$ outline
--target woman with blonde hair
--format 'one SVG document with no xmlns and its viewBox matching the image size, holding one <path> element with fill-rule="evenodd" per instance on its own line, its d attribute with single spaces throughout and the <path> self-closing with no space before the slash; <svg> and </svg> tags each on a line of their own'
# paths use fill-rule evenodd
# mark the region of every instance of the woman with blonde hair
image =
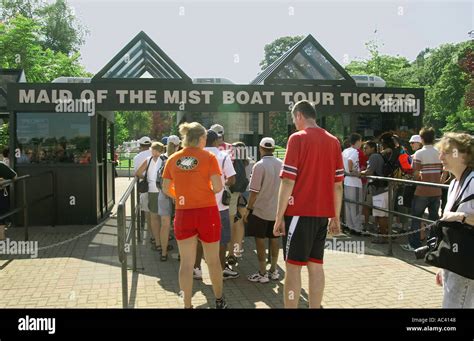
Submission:
<svg viewBox="0 0 474 341">
<path fill-rule="evenodd" d="M 179 283 L 183 295 L 185 308 L 192 308 L 191 299 L 192 299 L 193 271 L 195 260 L 198 237 L 202 244 L 205 258 L 208 268 L 216 300 L 216 309 L 228 308 L 223 296 L 223 278 L 219 255 L 221 228 L 220 216 L 214 194 L 221 191 L 223 187 L 220 169 L 215 155 L 205 150 L 207 132 L 201 124 L 194 122 L 181 124 L 179 130 L 183 140 L 183 149 L 175 153 L 167 160 L 163 175 L 163 190 L 165 194 L 175 199 L 176 209 L 174 222 L 175 236 L 178 244 L 180 257 Z"/>
<path fill-rule="evenodd" d="M 445 170 L 451 172 L 455 178 L 451 183 L 448 190 L 448 197 L 442 221 L 460 222 L 471 228 L 474 235 L 474 199 L 468 198 L 474 195 L 474 138 L 468 134 L 456 133 L 446 133 L 436 146 L 440 153 L 440 159 Z M 443 308 L 474 308 L 474 280 L 445 269 L 439 271 L 436 277 L 437 284 L 443 286 Z M 474 248 L 474 245 L 463 245 L 463 247 Z M 473 262 L 473 259 L 467 259 L 466 262 Z M 459 206 L 452 212 L 453 205 L 454 206 Z"/>
</svg>

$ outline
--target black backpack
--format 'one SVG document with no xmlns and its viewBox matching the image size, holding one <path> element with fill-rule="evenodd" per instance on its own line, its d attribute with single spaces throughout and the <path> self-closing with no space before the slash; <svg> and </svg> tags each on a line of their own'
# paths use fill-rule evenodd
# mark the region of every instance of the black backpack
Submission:
<svg viewBox="0 0 474 341">
<path fill-rule="evenodd" d="M 401 171 L 401 167 L 400 163 L 398 159 L 399 155 L 399 150 L 398 152 L 395 148 L 390 154 L 389 158 L 388 158 L 382 154 L 381 154 L 384 160 L 383 171 L 383 176 L 386 177 L 399 177 L 398 173 Z"/>
<path fill-rule="evenodd" d="M 235 183 L 231 186 L 229 188 L 232 193 L 239 192 L 237 193 L 242 193 L 246 191 L 249 183 L 249 180 L 246 175 L 245 166 L 243 160 L 237 159 L 233 162 L 233 165 L 236 173 L 235 178 L 236 176 L 236 180 Z"/>
<path fill-rule="evenodd" d="M 401 169 L 398 159 L 398 155 L 395 154 L 397 153 L 392 152 L 388 158 L 384 155 L 382 153 L 378 153 L 383 159 L 384 162 L 382 170 L 382 174 L 374 174 L 375 176 L 388 177 L 399 177 L 395 175 L 399 172 L 397 171 Z M 388 185 L 388 181 L 382 180 L 375 180 L 370 184 L 373 186 L 378 187 L 376 188 L 387 187 Z M 395 158 L 393 157 L 396 156 Z"/>
<path fill-rule="evenodd" d="M 163 174 L 167 159 L 168 159 L 168 155 L 167 157 L 166 154 L 162 154 L 161 153 L 160 158 L 162 161 L 162 163 L 160 167 L 157 172 L 156 183 L 157 189 L 158 187 L 161 191 L 162 189 L 163 178 Z"/>
</svg>

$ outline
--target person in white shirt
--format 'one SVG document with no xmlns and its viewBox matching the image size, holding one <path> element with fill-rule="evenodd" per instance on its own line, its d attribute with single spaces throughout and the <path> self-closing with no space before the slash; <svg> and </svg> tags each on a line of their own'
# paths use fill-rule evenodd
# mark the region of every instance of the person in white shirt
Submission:
<svg viewBox="0 0 474 341">
<path fill-rule="evenodd" d="M 156 167 L 157 173 L 157 186 L 159 183 L 158 206 L 158 213 L 160 220 L 160 229 L 161 251 L 161 261 L 167 261 L 168 257 L 168 251 L 173 250 L 172 245 L 168 245 L 171 222 L 171 217 L 173 210 L 173 200 L 165 194 L 161 187 L 164 168 L 169 157 L 177 151 L 181 142 L 178 136 L 174 135 L 171 135 L 162 141 L 167 143 L 166 148 L 166 153 L 159 156 L 159 166 Z"/>
<path fill-rule="evenodd" d="M 155 245 L 152 245 L 152 249 L 159 251 L 161 250 L 160 230 L 161 222 L 158 213 L 158 196 L 159 192 L 157 186 L 156 187 L 157 172 L 161 165 L 162 160 L 159 158 L 164 149 L 162 142 L 152 142 L 151 148 L 152 156 L 145 159 L 134 175 L 140 178 L 147 178 L 148 186 L 148 207 L 150 215 L 151 230 L 155 240 Z"/>
<path fill-rule="evenodd" d="M 150 148 L 152 141 L 148 136 L 143 136 L 138 140 L 139 144 L 139 153 L 133 158 L 134 166 L 134 174 L 136 174 L 138 169 L 143 163 L 144 161 L 152 155 Z M 140 193 L 139 203 L 142 217 L 144 216 L 146 218 L 141 220 L 143 223 L 146 222 L 148 233 L 151 236 L 150 241 L 151 245 L 155 245 L 155 239 L 152 232 L 151 228 L 151 224 L 149 211 L 148 206 L 148 193 Z"/>
<path fill-rule="evenodd" d="M 221 191 L 215 194 L 222 224 L 221 233 L 219 256 L 223 273 L 223 279 L 233 279 L 239 277 L 239 273 L 232 270 L 226 262 L 225 254 L 231 238 L 231 227 L 229 211 L 229 205 L 222 202 L 225 189 L 224 187 Z M 215 155 L 222 173 L 221 178 L 223 184 L 227 187 L 231 185 L 235 182 L 235 175 L 236 173 L 232 164 L 232 159 L 228 152 L 219 149 L 219 135 L 213 130 L 209 129 L 207 132 L 207 137 L 205 150 L 209 151 Z M 202 256 L 202 246 L 198 245 L 196 260 L 193 278 L 198 279 L 202 279 L 201 265 L 200 267 Z"/>
<path fill-rule="evenodd" d="M 354 133 L 350 135 L 351 147 L 344 150 L 342 154 L 344 167 L 346 175 L 344 179 L 344 198 L 356 202 L 362 202 L 362 182 L 360 178 L 359 157 L 358 149 L 361 147 L 362 142 L 361 135 Z M 347 226 L 352 233 L 359 234 L 362 232 L 362 219 L 361 208 L 359 205 L 352 203 L 344 202 L 345 212 L 345 221 Z"/>
</svg>

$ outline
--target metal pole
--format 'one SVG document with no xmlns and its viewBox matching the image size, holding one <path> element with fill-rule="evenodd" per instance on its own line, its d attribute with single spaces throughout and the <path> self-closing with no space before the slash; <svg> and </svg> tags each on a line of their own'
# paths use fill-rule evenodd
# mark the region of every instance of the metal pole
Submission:
<svg viewBox="0 0 474 341">
<path fill-rule="evenodd" d="M 141 232 L 142 228 L 141 224 L 142 218 L 140 206 L 140 192 L 138 191 L 138 187 L 137 185 L 135 186 L 136 190 L 136 205 L 138 209 L 136 216 L 137 222 L 136 228 L 137 234 L 137 241 L 140 242 L 141 242 Z"/>
<path fill-rule="evenodd" d="M 51 226 L 55 227 L 58 218 L 57 213 L 58 202 L 57 187 L 57 180 L 55 171 L 51 171 L 52 177 L 52 190 L 53 198 L 52 196 L 53 202 L 53 225 Z"/>
<path fill-rule="evenodd" d="M 118 252 L 119 260 L 121 264 L 122 286 L 122 302 L 123 308 L 128 308 L 128 285 L 127 280 L 128 282 L 127 273 L 127 256 L 125 252 L 125 217 L 124 204 L 119 204 L 117 212 L 117 222 L 118 230 L 117 228 L 118 246 Z"/>
<path fill-rule="evenodd" d="M 271 240 L 272 239 L 268 238 L 268 258 L 267 263 L 271 264 L 271 256 L 272 258 L 271 249 Z"/>
<path fill-rule="evenodd" d="M 132 249 L 132 271 L 136 273 L 137 265 L 137 250 L 136 225 L 136 213 L 135 208 L 136 210 L 135 201 L 135 187 L 134 185 L 131 194 L 131 226 Z"/>
<path fill-rule="evenodd" d="M 128 163 L 128 177 L 130 180 L 131 174 L 131 159 L 129 156 Z"/>
<path fill-rule="evenodd" d="M 22 197 L 23 215 L 25 231 L 25 241 L 27 241 L 29 240 L 28 211 L 27 201 L 26 194 L 26 179 L 23 180 L 22 189 Z"/>
<path fill-rule="evenodd" d="M 388 190 L 388 205 L 389 209 L 388 226 L 388 235 L 389 233 L 388 242 L 388 250 L 387 255 L 392 257 L 393 253 L 393 248 L 391 235 L 392 233 L 392 225 L 393 215 L 394 201 L 393 199 L 394 187 L 393 183 L 389 183 Z"/>
</svg>

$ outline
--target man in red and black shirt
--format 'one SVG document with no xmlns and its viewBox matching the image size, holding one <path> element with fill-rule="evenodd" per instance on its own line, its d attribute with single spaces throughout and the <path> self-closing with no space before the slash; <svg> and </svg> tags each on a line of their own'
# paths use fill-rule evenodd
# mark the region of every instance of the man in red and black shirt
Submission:
<svg viewBox="0 0 474 341">
<path fill-rule="evenodd" d="M 310 102 L 306 101 L 297 102 L 292 111 L 292 117 L 298 132 L 291 135 L 288 141 L 286 155 L 280 176 L 282 180 L 280 185 L 278 207 L 274 229 L 274 235 L 283 235 L 283 247 L 286 264 L 286 270 L 284 294 L 285 308 L 297 308 L 301 289 L 301 266 L 307 266 L 309 275 L 309 302 L 310 308 L 320 308 L 323 294 L 324 285 L 323 257 L 328 225 L 331 233 L 335 235 L 340 234 L 340 214 L 343 190 L 342 183 L 344 171 L 340 144 L 337 138 L 327 132 L 316 124 L 316 111 Z"/>
</svg>

